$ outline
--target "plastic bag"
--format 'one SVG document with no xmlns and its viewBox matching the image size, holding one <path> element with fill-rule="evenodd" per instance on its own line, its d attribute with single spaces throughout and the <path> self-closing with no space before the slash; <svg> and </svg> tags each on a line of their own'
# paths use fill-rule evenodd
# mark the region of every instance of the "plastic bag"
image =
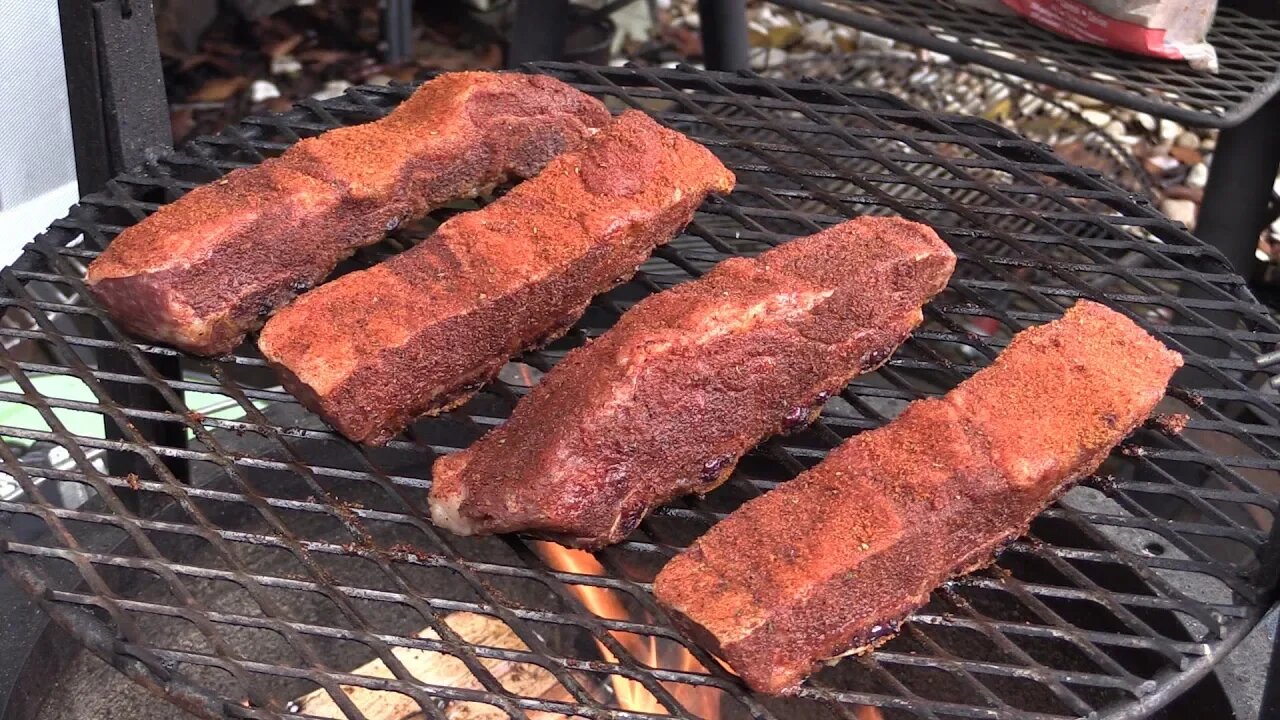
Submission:
<svg viewBox="0 0 1280 720">
<path fill-rule="evenodd" d="M 1036 25 L 1069 38 L 1132 53 L 1188 62 L 1193 68 L 1217 72 L 1216 51 L 1205 39 L 1216 12 L 1217 0 L 964 0 L 966 4 L 997 10 L 1011 11 Z"/>
</svg>

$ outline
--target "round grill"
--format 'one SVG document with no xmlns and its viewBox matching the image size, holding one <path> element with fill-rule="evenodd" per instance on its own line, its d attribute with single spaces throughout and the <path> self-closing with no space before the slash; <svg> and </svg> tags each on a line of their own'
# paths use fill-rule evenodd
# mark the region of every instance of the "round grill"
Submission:
<svg viewBox="0 0 1280 720">
<path fill-rule="evenodd" d="M 251 343 L 227 357 L 206 361 L 126 338 L 84 292 L 83 267 L 122 229 L 204 181 L 278 154 L 298 138 L 380 117 L 409 94 L 409 87 L 365 88 L 282 115 L 250 120 L 119 178 L 77 206 L 0 275 L 0 363 L 13 381 L 0 395 L 0 459 L 18 489 L 0 496 L 0 564 L 73 636 L 128 675 L 202 716 L 290 718 L 324 704 L 328 717 L 373 717 L 367 698 L 409 703 L 421 717 L 677 717 L 861 718 L 954 718 L 1135 717 L 1161 704 L 1200 676 L 1256 622 L 1275 581 L 1276 557 L 1268 532 L 1277 506 L 1280 408 L 1262 391 L 1252 358 L 1280 341 L 1280 328 L 1220 257 L 1133 195 L 988 121 L 925 113 L 881 92 L 682 70 L 539 66 L 620 108 L 641 107 L 713 149 L 740 177 L 733 196 L 707 203 L 681 238 L 659 251 L 634 280 L 600 298 L 564 340 L 521 358 L 470 403 L 375 450 L 348 444 L 281 390 Z M 1159 411 L 1191 416 L 1180 435 L 1151 425 L 1132 436 L 1091 479 L 1056 503 L 990 568 L 945 585 L 881 650 L 822 669 L 792 699 L 754 697 L 718 662 L 677 633 L 651 598 L 648 585 L 664 562 L 738 505 L 811 466 L 844 438 L 886 422 L 911 400 L 945 391 L 992 360 L 1015 331 L 1053 318 L 1080 297 L 1119 308 L 1187 357 Z M 525 537 L 458 538 L 436 529 L 424 518 L 431 460 L 468 444 L 507 415 L 520 394 L 570 348 L 606 330 L 624 309 L 649 293 L 701 274 L 716 263 L 866 213 L 900 215 L 934 225 L 962 259 L 951 286 L 926 309 L 926 322 L 881 371 L 856 379 L 807 432 L 766 442 L 745 459 L 732 481 L 703 499 L 686 498 L 654 514 L 626 543 L 589 555 L 552 556 L 549 544 Z M 420 239 L 459 204 L 363 253 L 345 268 L 364 267 Z M 484 634 L 463 628 L 479 615 Z"/>
</svg>

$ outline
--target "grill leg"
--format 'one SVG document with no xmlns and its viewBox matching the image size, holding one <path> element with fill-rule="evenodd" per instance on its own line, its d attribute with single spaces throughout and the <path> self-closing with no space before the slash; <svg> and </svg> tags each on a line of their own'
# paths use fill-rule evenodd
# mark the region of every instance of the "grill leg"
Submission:
<svg viewBox="0 0 1280 720">
<path fill-rule="evenodd" d="M 1258 236 L 1267 221 L 1267 212 L 1280 159 L 1280 96 L 1272 99 L 1244 123 L 1221 131 L 1197 224 L 1197 236 L 1223 251 L 1237 272 L 1249 279 L 1253 273 Z"/>
<path fill-rule="evenodd" d="M 99 190 L 113 176 L 141 164 L 171 146 L 172 137 L 151 0 L 111 0 L 89 3 L 78 0 L 60 0 L 59 5 L 79 188 L 82 195 Z M 169 410 L 168 404 L 150 387 L 135 384 L 106 382 L 103 386 L 116 402 L 129 407 L 152 410 Z M 140 433 L 157 445 L 185 447 L 185 426 L 140 420 L 134 422 Z M 107 453 L 108 472 L 121 477 L 133 472 L 144 478 L 154 475 L 139 455 L 113 451 Z M 99 357 L 99 370 L 135 375 L 139 374 L 132 362 L 110 350 Z M 181 376 L 177 357 L 155 356 L 151 363 L 164 377 L 177 378 Z M 176 459 L 165 464 L 180 478 L 185 477 L 185 462 Z M 108 439 L 124 439 L 123 433 L 108 420 L 106 430 Z"/>
<path fill-rule="evenodd" d="M 169 405 L 160 394 L 148 385 L 112 382 L 103 382 L 104 388 L 114 401 L 125 407 L 153 410 L 170 410 Z M 186 426 L 179 422 L 163 422 L 152 420 L 134 419 L 132 423 L 140 435 L 153 445 L 180 448 L 186 447 Z M 123 451 L 108 451 L 106 457 L 107 471 L 113 476 L 124 477 L 131 473 L 142 479 L 154 479 L 156 474 L 141 455 Z M 137 376 L 141 373 L 130 360 L 111 352 L 99 360 L 99 370 Z M 167 378 L 181 378 L 181 371 L 178 356 L 150 356 L 149 361 L 159 374 Z M 169 458 L 163 462 L 178 480 L 186 480 L 188 471 L 185 460 Z M 113 440 L 127 440 L 126 433 L 115 427 L 114 422 L 105 420 L 106 437 Z M 125 493 L 121 496 L 130 499 Z"/>
<path fill-rule="evenodd" d="M 383 0 L 383 31 L 386 44 L 385 53 L 386 62 L 397 63 L 409 59 L 412 54 L 412 19 L 413 0 Z"/>
<path fill-rule="evenodd" d="M 100 189 L 110 177 L 145 161 L 150 156 L 171 146 L 172 136 L 151 0 L 112 0 L 89 3 L 82 0 L 58 0 L 70 112 L 79 189 L 83 195 Z"/>
<path fill-rule="evenodd" d="M 562 60 L 569 26 L 570 0 L 517 0 L 514 21 L 510 33 L 506 67 L 516 67 L 527 62 Z"/>
<path fill-rule="evenodd" d="M 1280 718 L 1280 632 L 1278 632 L 1272 648 L 1272 652 L 1261 703 L 1261 709 L 1257 720 L 1269 720 L 1275 718 Z M 1269 616 L 1277 612 L 1274 606 Z M 1262 622 L 1267 623 L 1267 617 Z"/>
<path fill-rule="evenodd" d="M 698 6 L 705 64 L 710 70 L 735 71 L 749 69 L 749 47 L 746 16 L 745 0 L 699 0 Z"/>
</svg>

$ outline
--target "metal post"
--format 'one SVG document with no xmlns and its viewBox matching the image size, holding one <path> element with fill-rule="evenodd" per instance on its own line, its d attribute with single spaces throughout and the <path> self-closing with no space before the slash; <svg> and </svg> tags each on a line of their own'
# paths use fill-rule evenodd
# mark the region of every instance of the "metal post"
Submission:
<svg viewBox="0 0 1280 720">
<path fill-rule="evenodd" d="M 1271 639 L 1271 655 L 1264 688 L 1261 699 L 1258 720 L 1270 720 L 1280 717 L 1280 632 L 1273 629 L 1274 635 Z M 1275 567 L 1275 560 L 1280 551 L 1280 523 L 1273 523 L 1266 547 L 1269 553 L 1260 559 L 1263 567 Z M 1270 577 L 1262 580 L 1272 580 L 1271 600 L 1273 604 L 1270 612 L 1265 615 L 1262 621 L 1264 625 L 1273 620 L 1280 606 L 1276 604 L 1280 599 L 1280 586 L 1274 574 Z"/>
<path fill-rule="evenodd" d="M 1273 186 L 1280 163 L 1280 95 L 1270 101 L 1251 117 L 1236 127 L 1223 129 L 1220 134 L 1197 224 L 1196 236 L 1222 250 L 1238 273 L 1249 279 L 1255 267 L 1255 255 L 1259 234 L 1268 219 L 1267 211 L 1273 192 Z"/>
<path fill-rule="evenodd" d="M 117 173 L 138 165 L 171 148 L 172 133 L 151 0 L 97 1 L 93 4 L 106 135 L 112 170 Z"/>
<path fill-rule="evenodd" d="M 82 195 L 100 189 L 111 177 L 172 147 L 172 136 L 151 0 L 59 0 L 64 59 L 79 189 Z"/>
<path fill-rule="evenodd" d="M 114 175 L 139 164 L 172 147 L 172 136 L 151 0 L 59 0 L 63 47 L 78 178 L 81 194 L 98 190 Z"/>
<path fill-rule="evenodd" d="M 745 0 L 699 0 L 698 4 L 704 61 L 707 68 L 712 70 L 733 71 L 750 69 L 749 42 L 747 28 Z"/>
<path fill-rule="evenodd" d="M 59 0 L 69 99 L 79 188 L 82 195 L 100 190 L 111 177 L 152 159 L 172 146 L 172 134 L 151 0 Z M 152 410 L 171 410 L 157 391 L 146 385 L 107 382 L 105 388 L 122 406 Z M 187 442 L 184 424 L 134 420 L 138 432 L 155 444 L 183 448 Z M 108 452 L 107 470 L 116 477 L 134 473 L 146 478 L 150 471 L 146 461 L 131 452 Z M 99 357 L 99 370 L 135 375 L 139 373 L 130 360 L 108 351 Z M 181 378 L 178 356 L 150 356 L 149 360 L 162 377 Z M 185 477 L 187 469 L 183 461 L 169 461 L 169 468 L 179 477 Z M 126 439 L 109 419 L 105 424 L 108 439 Z"/>
<path fill-rule="evenodd" d="M 1271 569 L 1269 576 L 1263 576 L 1258 579 L 1262 583 L 1269 583 L 1271 589 L 1269 599 L 1271 603 L 1271 610 L 1261 619 L 1261 624 L 1266 626 L 1280 610 L 1280 568 L 1276 560 L 1280 555 L 1280 523 L 1273 522 L 1268 535 L 1268 541 L 1259 560 L 1259 567 Z M 1258 720 L 1270 720 L 1280 717 L 1280 631 L 1274 631 L 1274 635 L 1271 639 L 1271 654 L 1260 704 Z M 1270 364 L 1259 358 L 1259 364 L 1265 366 Z M 1271 104 L 1276 105 L 1274 99 Z"/>
<path fill-rule="evenodd" d="M 171 146 L 171 130 L 150 0 L 58 0 L 58 5 L 78 187 L 82 195 L 100 189 L 114 175 Z M 21 596 L 11 579 L 0 575 L 0 647 L 10 648 L 0 664 L 0 715 L 7 717 L 35 717 L 50 685 L 79 649 L 31 603 Z M 138 394 L 136 386 L 107 382 L 107 389 L 117 401 L 136 407 L 167 407 L 154 391 Z M 185 445 L 185 431 L 170 424 L 157 427 L 142 421 L 135 423 L 146 437 L 167 445 Z M 129 453 L 108 453 L 108 472 L 123 475 L 147 466 Z M 175 359 L 155 364 L 165 374 L 180 372 Z M 99 362 L 103 370 L 130 370 L 116 367 L 121 360 L 104 358 Z M 121 435 L 108 420 L 106 430 L 108 438 L 118 439 Z M 185 462 L 171 468 L 185 478 Z M 122 492 L 122 497 L 136 507 L 136 498 Z"/>
<path fill-rule="evenodd" d="M 1273 720 L 1280 717 L 1280 633 L 1277 633 L 1277 639 L 1273 644 L 1269 668 L 1261 702 L 1261 708 L 1258 716 L 1258 720 Z"/>
<path fill-rule="evenodd" d="M 385 43 L 385 58 L 387 62 L 394 63 L 402 62 L 412 57 L 413 0 L 384 0 L 383 13 L 383 28 Z"/>
<path fill-rule="evenodd" d="M 83 0 L 59 0 L 59 5 L 63 52 L 78 185 L 82 194 L 93 188 L 99 188 L 111 177 L 103 109 L 94 15 L 92 4 Z"/>
<path fill-rule="evenodd" d="M 513 67 L 529 62 L 563 59 L 565 43 L 569 28 L 570 0 L 517 0 L 514 19 L 510 32 L 506 66 Z"/>
<path fill-rule="evenodd" d="M 0 657 L 0 717 L 18 719 L 35 718 L 59 675 L 69 664 L 80 648 L 60 627 L 49 622 L 49 618 L 27 594 L 21 590 L 13 579 L 0 572 L 0 646 L 6 649 Z"/>
</svg>

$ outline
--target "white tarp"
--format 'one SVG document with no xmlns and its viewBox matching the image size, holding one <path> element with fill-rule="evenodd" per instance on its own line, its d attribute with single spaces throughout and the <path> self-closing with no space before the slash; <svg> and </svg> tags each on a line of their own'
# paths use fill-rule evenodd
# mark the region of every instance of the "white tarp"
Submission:
<svg viewBox="0 0 1280 720">
<path fill-rule="evenodd" d="M 78 199 L 74 157 L 57 1 L 0 0 L 0 96 L 5 100 L 0 115 L 0 266 L 14 261 L 23 246 L 67 210 Z"/>
</svg>

